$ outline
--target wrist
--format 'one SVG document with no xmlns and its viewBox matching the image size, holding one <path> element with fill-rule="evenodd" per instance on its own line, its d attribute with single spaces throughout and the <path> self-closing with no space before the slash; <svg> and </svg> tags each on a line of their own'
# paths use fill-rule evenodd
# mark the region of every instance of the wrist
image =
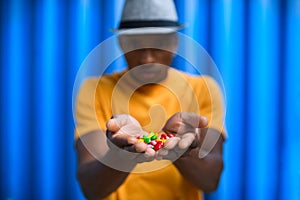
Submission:
<svg viewBox="0 0 300 200">
<path fill-rule="evenodd" d="M 110 148 L 107 152 L 100 160 L 102 163 L 111 168 L 115 169 L 119 171 L 127 172 L 131 172 L 136 165 L 137 164 L 133 159 L 135 155 L 134 154 L 136 153 L 129 152 L 120 148 L 116 146 L 114 148 Z"/>
</svg>

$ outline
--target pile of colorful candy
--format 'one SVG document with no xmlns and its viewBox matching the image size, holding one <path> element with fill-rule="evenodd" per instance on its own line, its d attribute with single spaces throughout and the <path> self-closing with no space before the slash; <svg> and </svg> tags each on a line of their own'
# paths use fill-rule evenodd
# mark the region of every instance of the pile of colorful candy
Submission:
<svg viewBox="0 0 300 200">
<path fill-rule="evenodd" d="M 156 151 L 157 151 L 164 146 L 167 139 L 174 137 L 174 135 L 173 134 L 169 134 L 161 133 L 163 134 L 154 133 L 154 131 L 152 131 L 147 135 L 141 136 L 137 136 L 138 142 L 143 142 L 147 144 L 148 146 Z"/>
</svg>

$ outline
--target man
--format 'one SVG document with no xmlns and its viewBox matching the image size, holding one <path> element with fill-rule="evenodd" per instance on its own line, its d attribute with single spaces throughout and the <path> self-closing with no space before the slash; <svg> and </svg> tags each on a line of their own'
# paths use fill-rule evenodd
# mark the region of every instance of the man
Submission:
<svg viewBox="0 0 300 200">
<path fill-rule="evenodd" d="M 77 97 L 76 108 L 76 148 L 78 156 L 78 178 L 83 192 L 88 199 L 107 199 L 111 200 L 130 199 L 202 199 L 202 191 L 209 192 L 214 191 L 217 187 L 223 167 L 222 151 L 223 141 L 223 121 L 224 113 L 222 105 L 222 96 L 217 84 L 212 78 L 206 76 L 192 77 L 184 73 L 169 67 L 178 46 L 178 39 L 175 31 L 182 27 L 177 23 L 177 16 L 173 0 L 128 0 L 125 4 L 119 29 L 116 31 L 119 35 L 119 43 L 128 65 L 128 69 L 123 72 L 86 80 L 81 87 Z M 145 143 L 137 141 L 138 136 L 146 135 L 151 131 L 161 133 L 174 134 L 172 138 L 168 139 L 164 147 L 156 151 Z M 204 142 L 214 140 L 208 149 L 203 149 Z"/>
</svg>

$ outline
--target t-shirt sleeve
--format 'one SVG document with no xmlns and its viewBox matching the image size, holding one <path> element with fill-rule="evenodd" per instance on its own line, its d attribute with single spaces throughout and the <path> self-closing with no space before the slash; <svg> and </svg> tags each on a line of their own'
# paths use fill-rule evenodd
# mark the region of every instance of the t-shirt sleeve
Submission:
<svg viewBox="0 0 300 200">
<path fill-rule="evenodd" d="M 75 104 L 75 139 L 78 139 L 79 137 L 92 131 L 99 130 L 99 127 L 96 115 L 95 108 L 95 93 L 98 81 L 98 79 L 96 78 L 91 78 L 84 81 L 84 82 L 81 86 L 78 93 Z"/>
<path fill-rule="evenodd" d="M 200 114 L 207 117 L 209 122 L 208 126 L 209 128 L 213 128 L 217 130 L 221 133 L 222 133 L 224 139 L 227 138 L 227 133 L 225 125 L 225 106 L 224 97 L 220 88 L 217 82 L 212 78 L 208 76 L 204 76 L 203 79 L 204 83 L 202 88 L 200 92 Z"/>
</svg>

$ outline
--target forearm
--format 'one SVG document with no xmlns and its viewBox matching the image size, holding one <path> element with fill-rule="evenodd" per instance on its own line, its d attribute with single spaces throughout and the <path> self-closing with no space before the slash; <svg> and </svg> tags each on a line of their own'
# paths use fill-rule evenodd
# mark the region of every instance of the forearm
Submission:
<svg viewBox="0 0 300 200">
<path fill-rule="evenodd" d="M 77 177 L 80 183 L 82 189 L 85 195 L 89 199 L 101 199 L 107 196 L 118 188 L 125 180 L 129 173 L 116 170 L 105 165 L 97 160 L 88 163 L 82 164 L 78 168 L 77 173 Z"/>
<path fill-rule="evenodd" d="M 200 135 L 198 144 L 196 148 L 188 149 L 186 153 L 185 153 L 178 159 L 174 163 L 174 164 L 185 178 L 200 189 L 206 192 L 210 192 L 215 190 L 217 188 L 223 168 L 222 147 L 223 149 L 223 138 L 217 130 L 213 129 L 202 129 Z M 204 148 L 208 153 L 205 157 L 199 156 L 200 148 L 203 152 Z M 211 149 L 207 149 L 207 145 L 212 141 L 216 141 L 210 144 L 212 145 Z M 211 141 L 208 143 L 202 144 L 206 137 L 206 141 Z"/>
<path fill-rule="evenodd" d="M 135 164 L 133 163 L 121 154 L 111 150 L 106 146 L 106 142 L 105 138 L 99 138 L 104 136 L 103 132 L 95 131 L 85 135 L 79 140 L 77 140 L 76 147 L 78 157 L 77 172 L 77 177 L 80 184 L 83 192 L 88 199 L 101 199 L 107 196 L 114 191 L 124 182 L 130 171 L 134 168 Z"/>
<path fill-rule="evenodd" d="M 209 154 L 205 157 L 200 159 L 198 156 L 199 148 L 196 148 L 191 150 L 188 154 L 180 158 L 174 162 L 174 164 L 183 176 L 191 183 L 200 189 L 206 192 L 212 192 L 217 188 L 223 167 L 223 161 L 221 156 L 213 154 Z"/>
</svg>

